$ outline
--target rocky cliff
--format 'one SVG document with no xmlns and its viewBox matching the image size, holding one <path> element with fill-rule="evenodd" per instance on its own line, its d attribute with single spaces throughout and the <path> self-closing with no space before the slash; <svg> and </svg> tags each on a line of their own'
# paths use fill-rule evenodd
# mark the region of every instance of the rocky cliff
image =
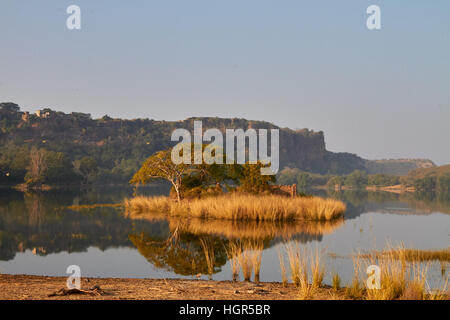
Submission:
<svg viewBox="0 0 450 320">
<path fill-rule="evenodd" d="M 354 154 L 346 153 L 334 153 L 326 150 L 323 131 L 316 132 L 308 129 L 296 130 L 281 128 L 267 122 L 234 118 L 230 119 L 218 118 L 191 118 L 180 121 L 159 121 L 148 119 L 135 119 L 131 120 L 115 119 L 105 116 L 100 119 L 92 119 L 89 114 L 75 113 L 68 114 L 47 109 L 42 109 L 35 113 L 21 112 L 18 106 L 13 103 L 0 103 L 0 146 L 4 147 L 12 145 L 29 147 L 34 146 L 65 153 L 73 160 L 86 156 L 90 156 L 96 159 L 100 167 L 113 171 L 134 171 L 144 159 L 155 152 L 170 147 L 175 143 L 170 141 L 171 132 L 177 128 L 185 128 L 193 133 L 193 125 L 195 120 L 202 120 L 203 130 L 210 128 L 218 128 L 224 132 L 226 128 L 258 129 L 263 128 L 267 129 L 274 128 L 280 129 L 280 169 L 286 166 L 295 167 L 305 171 L 317 173 L 325 173 L 346 174 L 358 169 L 384 173 L 395 171 L 413 169 L 426 162 L 419 162 L 399 160 L 394 164 L 390 163 L 365 160 Z"/>
</svg>

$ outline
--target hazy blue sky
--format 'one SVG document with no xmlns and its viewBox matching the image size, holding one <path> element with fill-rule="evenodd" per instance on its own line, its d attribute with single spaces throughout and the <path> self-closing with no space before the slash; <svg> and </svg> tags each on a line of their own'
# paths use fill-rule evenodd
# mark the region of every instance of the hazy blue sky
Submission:
<svg viewBox="0 0 450 320">
<path fill-rule="evenodd" d="M 0 0 L 0 101 L 12 101 L 31 111 L 45 107 L 67 112 L 74 111 L 91 113 L 95 118 L 104 115 L 129 118 L 146 117 L 157 119 L 176 120 L 192 116 L 241 117 L 272 122 L 280 126 L 324 130 L 328 150 L 352 152 L 369 159 L 412 157 L 430 158 L 439 164 L 450 163 L 450 0 L 398 0 L 394 1 L 336 0 L 322 1 L 276 0 L 186 0 L 182 1 L 56 0 L 36 1 Z M 66 7 L 71 4 L 80 5 L 82 12 L 82 30 L 72 32 L 66 28 Z M 371 4 L 380 5 L 382 12 L 382 31 L 369 31 L 366 27 L 366 8 Z"/>
</svg>

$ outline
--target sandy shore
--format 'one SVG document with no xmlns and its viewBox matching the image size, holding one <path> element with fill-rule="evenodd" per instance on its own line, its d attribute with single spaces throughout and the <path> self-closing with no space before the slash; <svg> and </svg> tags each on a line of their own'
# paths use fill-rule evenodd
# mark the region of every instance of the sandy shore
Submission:
<svg viewBox="0 0 450 320">
<path fill-rule="evenodd" d="M 289 300 L 298 299 L 298 290 L 290 283 L 286 288 L 280 283 L 260 283 L 221 281 L 187 280 L 173 279 L 132 279 L 110 278 L 83 278 L 81 286 L 83 290 L 88 290 L 95 286 L 99 287 L 106 293 L 102 295 L 74 294 L 50 297 L 49 295 L 65 287 L 66 277 L 29 276 L 25 275 L 2 275 L 0 277 L 0 300 L 11 299 L 18 300 L 46 299 L 57 300 L 65 299 L 76 300 L 82 299 L 131 300 L 175 300 L 180 299 L 217 300 L 238 300 L 242 299 L 255 300 Z M 331 288 L 320 288 L 315 298 L 320 299 L 342 298 L 343 293 L 335 293 Z"/>
</svg>

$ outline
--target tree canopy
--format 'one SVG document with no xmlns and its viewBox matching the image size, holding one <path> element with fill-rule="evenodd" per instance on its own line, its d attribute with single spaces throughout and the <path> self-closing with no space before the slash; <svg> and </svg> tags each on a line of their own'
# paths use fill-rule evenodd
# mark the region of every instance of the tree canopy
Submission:
<svg viewBox="0 0 450 320">
<path fill-rule="evenodd" d="M 241 165 L 237 164 L 224 164 L 207 164 L 203 162 L 202 164 L 175 164 L 171 159 L 172 149 L 168 149 L 156 153 L 148 158 L 134 175 L 130 182 L 132 184 L 145 184 L 158 179 L 162 179 L 170 182 L 177 196 L 178 202 L 182 199 L 184 194 L 190 191 L 202 191 L 212 186 L 217 187 L 223 185 L 227 187 L 230 185 L 239 185 L 240 191 L 255 193 L 267 190 L 270 182 L 275 182 L 275 176 L 271 175 L 261 175 L 261 168 L 265 166 L 262 163 Z"/>
</svg>

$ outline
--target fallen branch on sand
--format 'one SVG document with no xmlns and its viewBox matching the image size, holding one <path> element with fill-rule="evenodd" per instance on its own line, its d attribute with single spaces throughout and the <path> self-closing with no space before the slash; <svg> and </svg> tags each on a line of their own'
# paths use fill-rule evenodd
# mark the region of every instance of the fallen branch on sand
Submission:
<svg viewBox="0 0 450 320">
<path fill-rule="evenodd" d="M 73 295 L 77 294 L 96 295 L 106 295 L 105 291 L 103 291 L 99 286 L 95 286 L 87 290 L 77 289 L 75 288 L 71 289 L 67 289 L 63 288 L 48 295 L 48 297 L 61 296 Z"/>
</svg>

